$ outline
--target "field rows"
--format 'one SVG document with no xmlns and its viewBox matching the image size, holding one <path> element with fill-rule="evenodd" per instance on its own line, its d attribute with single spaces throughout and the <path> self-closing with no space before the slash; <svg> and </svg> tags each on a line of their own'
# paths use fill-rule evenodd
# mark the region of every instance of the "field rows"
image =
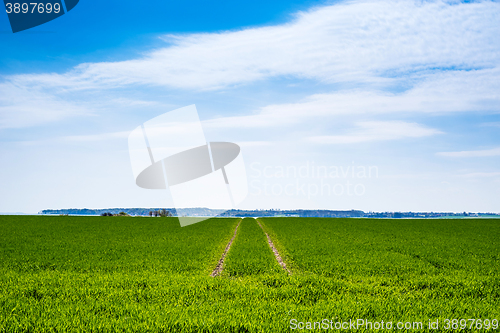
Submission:
<svg viewBox="0 0 500 333">
<path fill-rule="evenodd" d="M 180 228 L 176 218 L 161 218 L 95 217 L 33 216 L 1 217 L 0 249 L 1 263 L 0 270 L 31 273 L 54 270 L 60 271 L 126 273 L 150 271 L 167 272 L 172 274 L 209 275 L 228 241 L 239 219 L 211 219 L 209 228 L 199 223 L 187 228 Z"/>
<path fill-rule="evenodd" d="M 259 220 L 293 273 L 288 275 L 278 264 L 262 230 L 254 219 L 243 219 L 225 259 L 223 274 L 214 278 L 210 276 L 234 232 L 239 219 L 212 219 L 180 229 L 176 218 L 66 217 L 9 217 L 0 218 L 0 332 L 143 332 L 290 332 L 290 320 L 311 321 L 327 318 L 334 320 L 365 319 L 390 321 L 421 321 L 450 318 L 500 318 L 500 220 L 397 220 L 265 218 Z"/>
<path fill-rule="evenodd" d="M 348 278 L 371 276 L 383 277 L 444 276 L 455 276 L 500 277 L 500 233 L 498 220 L 416 220 L 406 219 L 400 220 L 378 219 L 331 219 L 301 218 L 299 223 L 290 223 L 294 219 L 280 218 L 261 218 L 262 223 L 281 246 L 287 260 L 299 271 L 317 274 L 329 277 Z"/>
<path fill-rule="evenodd" d="M 236 277 L 269 274 L 279 274 L 282 270 L 269 247 L 264 233 L 253 218 L 244 218 L 241 223 L 240 229 L 237 234 L 233 245 L 228 254 L 223 273 L 225 276 Z"/>
</svg>

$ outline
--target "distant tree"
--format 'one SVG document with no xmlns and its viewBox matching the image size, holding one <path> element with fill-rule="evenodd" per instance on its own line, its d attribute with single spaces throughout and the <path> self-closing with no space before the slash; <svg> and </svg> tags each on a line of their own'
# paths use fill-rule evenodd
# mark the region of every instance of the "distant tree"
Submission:
<svg viewBox="0 0 500 333">
<path fill-rule="evenodd" d="M 170 212 L 169 212 L 165 209 L 161 209 L 160 211 L 160 215 L 161 217 L 165 217 L 170 216 Z"/>
<path fill-rule="evenodd" d="M 128 213 L 121 211 L 123 212 L 121 212 L 118 214 L 116 215 L 119 216 L 129 216 L 129 214 L 126 214 Z"/>
<path fill-rule="evenodd" d="M 159 216 L 164 217 L 170 217 L 172 216 L 171 212 L 165 209 L 161 209 L 159 212 Z"/>
<path fill-rule="evenodd" d="M 156 209 L 154 212 L 154 216 L 157 217 L 158 217 L 158 212 Z"/>
<path fill-rule="evenodd" d="M 149 216 L 152 217 L 153 213 L 152 211 L 149 211 Z"/>
</svg>

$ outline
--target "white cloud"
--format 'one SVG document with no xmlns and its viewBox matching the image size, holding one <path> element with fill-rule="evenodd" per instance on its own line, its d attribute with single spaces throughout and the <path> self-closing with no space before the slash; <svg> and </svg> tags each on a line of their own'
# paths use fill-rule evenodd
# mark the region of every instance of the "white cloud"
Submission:
<svg viewBox="0 0 500 333">
<path fill-rule="evenodd" d="M 489 123 L 485 123 L 481 124 L 481 126 L 490 127 L 500 127 L 500 122 L 487 122 Z"/>
<path fill-rule="evenodd" d="M 62 144 L 67 144 L 71 145 L 75 143 L 82 142 L 86 143 L 95 142 L 108 142 L 114 140 L 120 140 L 122 141 L 128 137 L 131 131 L 121 131 L 119 132 L 112 132 L 95 134 L 83 135 L 77 135 L 61 136 L 49 138 L 40 139 L 36 140 L 32 140 L 12 141 L 15 143 L 26 146 L 44 146 L 48 144 L 55 143 L 58 145 Z"/>
<path fill-rule="evenodd" d="M 68 141 L 82 142 L 97 141 L 105 141 L 117 139 L 124 139 L 128 137 L 130 133 L 130 131 L 121 131 L 119 132 L 114 132 L 98 134 L 90 135 L 80 135 L 66 136 L 59 138 L 58 139 L 58 140 L 67 142 Z"/>
<path fill-rule="evenodd" d="M 270 92 L 263 106 L 248 116 L 224 117 L 203 122 L 207 129 L 231 129 L 235 136 L 229 139 L 245 147 L 256 147 L 249 157 L 249 161 L 274 161 L 283 165 L 289 159 L 295 161 L 317 156 L 329 163 L 351 160 L 349 152 L 331 157 L 328 145 L 287 145 L 286 151 L 273 149 L 280 142 L 260 141 L 239 142 L 238 138 L 263 140 L 284 137 L 302 139 L 308 132 L 310 142 L 329 144 L 402 140 L 398 153 L 403 157 L 408 156 L 407 142 L 413 138 L 428 138 L 442 132 L 416 123 L 397 121 L 359 122 L 338 132 L 312 132 L 304 124 L 337 120 L 347 123 L 355 119 L 394 119 L 422 119 L 415 117 L 398 117 L 399 113 L 496 112 L 500 111 L 500 23 L 500 3 L 496 1 L 480 1 L 468 3 L 433 0 L 350 0 L 296 14 L 288 24 L 216 33 L 165 36 L 166 46 L 153 50 L 141 50 L 144 56 L 120 62 L 84 63 L 64 73 L 28 74 L 3 76 L 0 80 L 0 128 L 29 126 L 81 115 L 100 115 L 113 109 L 132 121 L 131 114 L 139 118 L 140 112 L 156 108 L 175 109 L 180 103 L 191 104 L 198 91 L 230 88 L 267 80 Z M 24 197 L 34 189 L 46 189 L 46 180 L 55 179 L 54 184 L 61 184 L 61 170 L 71 170 L 67 178 L 74 181 L 75 172 L 82 175 L 79 193 L 92 193 L 94 184 L 102 184 L 102 180 L 120 185 L 130 178 L 129 169 L 122 167 L 128 162 L 128 155 L 122 144 L 129 131 L 88 135 L 76 135 L 54 138 L 56 149 L 3 145 L 4 153 L 3 173 L 4 204 L 16 203 L 8 198 Z M 378 153 L 384 147 L 373 147 L 372 156 L 363 156 L 372 165 L 380 165 L 382 177 L 388 174 L 389 179 L 368 189 L 365 197 L 326 198 L 318 204 L 331 208 L 332 203 L 349 208 L 398 210 L 411 209 L 443 210 L 447 207 L 476 210 L 495 206 L 499 188 L 497 172 L 483 173 L 472 166 L 467 177 L 476 177 L 485 183 L 476 190 L 458 177 L 443 191 L 435 185 L 456 175 L 452 169 L 436 174 L 435 163 L 418 165 L 417 176 L 406 176 L 414 170 L 400 159 L 391 160 Z M 36 154 L 64 157 L 61 161 L 43 158 L 36 169 L 44 171 L 43 178 L 29 170 L 21 170 L 17 153 L 32 160 Z M 306 87 L 309 97 L 300 98 L 288 93 L 284 102 L 269 101 L 279 89 L 281 98 L 290 90 L 283 88 L 294 84 Z M 102 149 L 75 150 L 73 146 L 100 146 L 108 140 L 118 148 L 104 151 L 107 159 L 95 157 Z M 451 156 L 499 156 L 499 148 L 482 151 L 441 153 Z M 127 203 L 128 197 L 144 197 L 144 193 L 122 190 L 116 191 L 116 186 L 107 186 L 117 192 L 108 196 Z M 164 101 L 182 88 L 188 91 L 166 102 L 176 106 L 131 100 L 135 97 Z M 235 89 L 230 102 L 243 103 L 252 90 Z M 285 205 L 309 205 L 305 197 L 284 198 Z M 39 198 L 50 198 L 45 193 L 24 201 L 40 207 Z M 487 159 L 480 169 L 495 171 L 494 159 Z M 29 191 L 20 185 L 17 175 L 28 176 Z M 206 99 L 209 105 L 228 95 L 217 93 Z M 264 195 L 259 205 L 271 206 L 275 203 Z M 68 143 L 66 153 L 60 155 L 62 142 Z M 102 161 L 102 166 L 89 165 L 87 161 Z M 103 179 L 102 170 L 113 170 Z M 87 182 L 93 174 L 96 170 L 95 182 Z M 77 194 L 72 202 L 82 205 Z M 400 176 L 390 180 L 392 170 Z M 426 200 L 414 201 L 416 194 Z M 64 133 L 76 134 L 73 127 Z M 159 87 L 168 92 L 161 97 Z M 239 137 L 244 127 L 251 129 Z M 290 126 L 274 131 L 276 126 Z"/>
<path fill-rule="evenodd" d="M 401 93 L 386 92 L 378 90 L 347 90 L 331 93 L 313 95 L 294 103 L 274 104 L 260 108 L 256 113 L 249 115 L 218 118 L 204 122 L 208 127 L 217 128 L 255 128 L 284 126 L 299 123 L 307 118 L 316 117 L 363 114 L 370 114 L 375 115 L 389 113 L 439 113 L 481 111 L 485 112 L 500 111 L 500 69 L 495 68 L 475 71 L 456 71 L 429 75 L 410 89 Z"/>
<path fill-rule="evenodd" d="M 37 89 L 31 89 L 22 86 L 18 86 L 8 83 L 0 83 L 0 128 L 17 128 L 26 127 L 42 123 L 57 121 L 67 117 L 92 114 L 92 110 L 75 104 L 53 95 L 41 92 Z"/>
<path fill-rule="evenodd" d="M 483 178 L 500 177 L 500 172 L 473 172 L 475 173 L 472 173 L 462 174 L 457 177 L 464 178 Z"/>
<path fill-rule="evenodd" d="M 270 142 L 266 141 L 238 141 L 237 144 L 242 147 L 256 147 L 269 146 L 270 144 Z"/>
<path fill-rule="evenodd" d="M 400 121 L 372 121 L 356 123 L 357 128 L 348 134 L 340 135 L 315 136 L 308 138 L 308 141 L 315 143 L 326 144 L 343 144 L 376 141 L 392 140 L 408 138 L 417 138 L 435 135 L 443 132 L 437 131 L 439 130 L 424 127 L 416 123 L 411 123 Z"/>
<path fill-rule="evenodd" d="M 142 58 L 118 62 L 85 63 L 64 74 L 18 75 L 9 78 L 14 82 L 24 85 L 39 85 L 64 89 L 90 89 L 135 84 L 155 85 L 191 89 L 214 89 L 279 76 L 291 76 L 299 78 L 310 78 L 326 82 L 388 82 L 387 75 L 399 75 L 411 72 L 437 68 L 460 69 L 493 67 L 498 65 L 500 51 L 498 18 L 500 14 L 500 4 L 492 1 L 451 4 L 441 1 L 379 1 L 367 0 L 346 2 L 298 13 L 292 22 L 280 25 L 217 33 L 196 34 L 181 36 L 166 36 L 171 45 L 147 53 Z"/>
<path fill-rule="evenodd" d="M 157 107 L 162 105 L 155 101 L 150 101 L 121 97 L 113 98 L 109 93 L 103 94 L 98 91 L 93 91 L 88 94 L 81 94 L 77 92 L 49 91 L 43 87 L 30 87 L 12 83 L 13 82 L 4 82 L 0 84 L 0 129 L 5 128 L 21 128 L 54 122 L 77 116 L 87 116 L 96 115 L 106 110 L 121 110 L 133 108 Z"/>
<path fill-rule="evenodd" d="M 362 113 L 410 112 L 495 111 L 500 110 L 500 44 L 497 39 L 500 34 L 500 3 L 489 1 L 469 3 L 449 3 L 442 1 L 384 1 L 362 0 L 343 2 L 298 13 L 291 22 L 280 25 L 216 33 L 163 36 L 170 43 L 162 48 L 145 52 L 143 57 L 119 62 L 84 63 L 65 73 L 26 74 L 6 76 L 0 86 L 0 128 L 29 126 L 77 115 L 88 115 L 113 103 L 101 90 L 129 86 L 147 93 L 141 86 L 159 86 L 169 88 L 199 90 L 220 89 L 276 77 L 299 79 L 311 79 L 324 83 L 347 83 L 364 88 L 356 90 L 346 90 L 344 85 L 337 85 L 336 92 L 325 94 L 316 94 L 298 102 L 268 105 L 252 115 L 217 119 L 206 125 L 219 128 L 230 127 L 259 127 L 295 124 L 310 116 Z M 150 102 L 138 102 L 116 99 L 117 104 L 140 105 L 148 106 Z M 88 90 L 93 102 L 81 102 L 81 90 Z M 402 93 L 386 92 L 392 87 L 413 87 Z"/>
<path fill-rule="evenodd" d="M 437 153 L 437 155 L 447 157 L 456 157 L 460 158 L 465 157 L 463 158 L 470 157 L 485 157 L 500 156 L 500 147 L 491 149 L 483 150 L 467 151 L 449 152 L 441 152 Z"/>
</svg>

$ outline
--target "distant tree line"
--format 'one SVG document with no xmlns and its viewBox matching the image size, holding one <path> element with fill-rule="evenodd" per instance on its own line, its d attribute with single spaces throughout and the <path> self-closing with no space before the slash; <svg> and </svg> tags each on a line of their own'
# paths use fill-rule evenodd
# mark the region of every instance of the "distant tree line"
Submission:
<svg viewBox="0 0 500 333">
<path fill-rule="evenodd" d="M 169 217 L 174 216 L 168 210 L 164 209 L 160 209 L 158 210 L 153 210 L 149 211 L 149 216 L 152 217 Z M 110 212 L 104 212 L 99 215 L 102 216 L 131 216 L 125 212 L 121 212 L 117 214 L 114 214 Z"/>
<path fill-rule="evenodd" d="M 115 208 L 93 209 L 82 208 L 82 209 L 77 208 L 61 209 L 48 209 L 40 211 L 38 214 L 51 215 L 77 215 L 112 216 L 117 215 L 123 212 L 131 216 L 149 216 L 149 211 L 156 211 L 165 210 L 169 211 L 172 216 L 176 216 L 177 213 L 175 208 L 167 208 L 159 207 L 155 208 L 151 207 L 152 208 Z M 104 215 L 104 213 L 108 213 L 112 215 Z"/>
<path fill-rule="evenodd" d="M 365 212 L 358 210 L 305 210 L 301 209 L 293 210 L 268 209 L 246 210 L 241 210 L 235 209 L 229 210 L 202 208 L 181 208 L 177 209 L 173 208 L 118 208 L 96 209 L 75 209 L 43 210 L 38 214 L 79 215 L 123 216 L 125 215 L 134 216 L 148 216 L 153 217 L 176 216 L 205 216 L 210 217 L 214 216 L 229 217 L 283 217 L 287 216 L 294 217 L 339 217 L 343 218 L 354 217 L 377 218 L 425 218 L 448 217 L 493 217 L 500 216 L 498 213 L 470 213 L 465 212 L 461 213 L 445 212 Z"/>
<path fill-rule="evenodd" d="M 170 217 L 173 215 L 170 212 L 165 209 L 163 209 L 159 210 L 149 211 L 149 216 L 152 217 Z"/>
<path fill-rule="evenodd" d="M 113 214 L 109 212 L 105 212 L 100 214 L 100 216 L 131 216 L 125 212 L 121 211 L 123 212 L 121 212 L 117 214 Z"/>
</svg>

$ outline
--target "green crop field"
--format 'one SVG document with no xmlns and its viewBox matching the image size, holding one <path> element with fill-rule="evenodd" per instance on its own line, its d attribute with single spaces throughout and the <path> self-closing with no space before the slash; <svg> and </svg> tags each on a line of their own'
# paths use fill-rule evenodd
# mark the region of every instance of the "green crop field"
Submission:
<svg viewBox="0 0 500 333">
<path fill-rule="evenodd" d="M 472 319 L 462 331 L 498 331 L 494 325 L 500 318 L 500 219 L 421 220 L 276 218 L 259 218 L 264 230 L 252 219 L 243 219 L 224 261 L 223 270 L 217 277 L 210 277 L 241 219 L 212 219 L 181 228 L 176 218 L 27 216 L 0 216 L 0 332 L 276 332 L 307 331 L 317 323 L 324 324 L 316 331 L 325 331 L 326 322 L 334 331 L 372 331 L 367 323 L 391 322 L 395 332 L 397 323 L 404 325 L 401 331 L 438 332 L 459 331 L 464 319 Z M 264 231 L 269 234 L 291 273 L 282 270 L 269 246 Z M 334 324 L 364 319 L 363 325 L 336 330 Z M 438 329 L 428 328 L 429 321 L 439 324 Z M 456 320 L 446 329 L 446 319 Z"/>
<path fill-rule="evenodd" d="M 229 252 L 225 263 L 224 274 L 230 277 L 245 277 L 243 276 L 274 274 L 284 273 L 275 258 L 269 246 L 261 228 L 257 224 L 254 219 L 246 218 L 241 223 L 239 232 L 230 251 Z"/>
</svg>

